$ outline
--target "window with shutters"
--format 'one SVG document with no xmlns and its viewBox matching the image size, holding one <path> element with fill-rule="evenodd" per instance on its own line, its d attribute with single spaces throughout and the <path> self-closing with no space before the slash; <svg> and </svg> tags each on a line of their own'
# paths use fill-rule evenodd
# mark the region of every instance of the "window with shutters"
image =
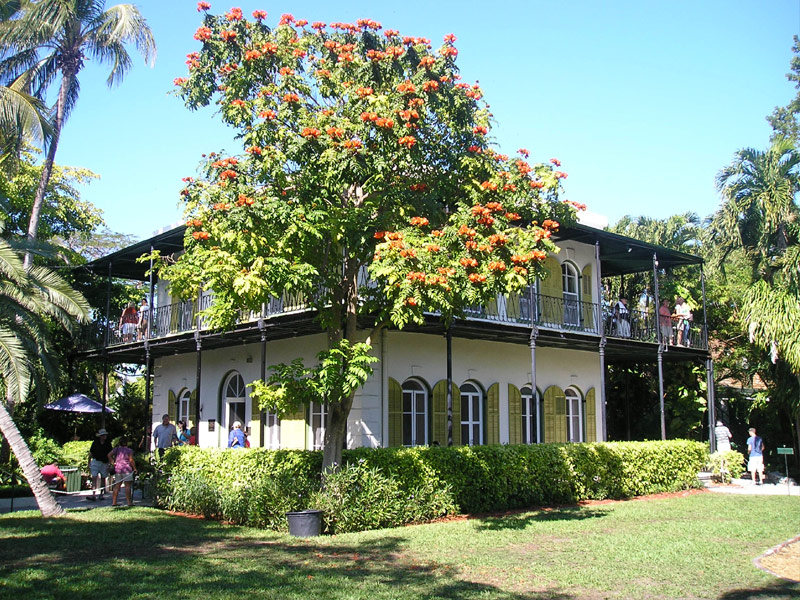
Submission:
<svg viewBox="0 0 800 600">
<path fill-rule="evenodd" d="M 564 306 L 564 323 L 568 325 L 580 325 L 579 305 L 580 297 L 579 280 L 577 268 L 571 262 L 565 262 L 561 264 L 562 278 L 562 290 Z"/>
<path fill-rule="evenodd" d="M 480 445 L 484 443 L 483 438 L 483 394 L 473 383 L 465 383 L 460 387 L 461 411 L 461 443 L 465 445 Z"/>
<path fill-rule="evenodd" d="M 519 300 L 520 319 L 524 322 L 530 322 L 532 317 L 535 322 L 539 322 L 538 291 L 538 287 L 535 283 L 533 286 L 527 286 L 521 294 Z"/>
<path fill-rule="evenodd" d="M 526 386 L 520 390 L 521 400 L 521 412 L 522 426 L 521 430 L 522 436 L 522 443 L 527 444 L 532 444 L 537 443 L 537 431 L 536 408 L 536 403 L 531 388 Z"/>
<path fill-rule="evenodd" d="M 569 442 L 579 442 L 583 441 L 582 414 L 582 400 L 579 392 L 573 388 L 567 388 L 564 392 L 566 403 L 567 433 Z"/>
<path fill-rule="evenodd" d="M 327 406 L 323 403 L 312 402 L 309 411 L 309 422 L 311 429 L 311 445 L 313 450 L 319 450 L 323 449 L 324 445 L 325 425 L 327 413 Z"/>
<path fill-rule="evenodd" d="M 402 426 L 403 432 L 402 442 L 404 446 L 428 445 L 428 394 L 426 389 L 419 381 L 411 379 L 402 384 Z"/>
<path fill-rule="evenodd" d="M 177 418 L 178 422 L 182 421 L 188 424 L 193 417 L 190 413 L 190 408 L 191 392 L 187 389 L 183 389 L 180 393 L 177 402 Z"/>
<path fill-rule="evenodd" d="M 230 431 L 236 421 L 240 422 L 244 428 L 248 422 L 246 411 L 246 388 L 242 376 L 234 370 L 226 379 L 223 389 L 223 399 L 225 423 L 224 421 L 225 431 Z M 225 441 L 227 444 L 227 437 Z"/>
<path fill-rule="evenodd" d="M 280 421 L 275 412 L 267 410 L 263 412 L 264 424 L 264 441 L 263 446 L 270 449 L 280 449 Z"/>
</svg>

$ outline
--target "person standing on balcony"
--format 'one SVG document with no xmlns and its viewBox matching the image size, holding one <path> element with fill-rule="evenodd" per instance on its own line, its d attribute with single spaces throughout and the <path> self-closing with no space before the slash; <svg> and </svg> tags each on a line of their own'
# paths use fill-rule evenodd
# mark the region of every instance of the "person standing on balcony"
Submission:
<svg viewBox="0 0 800 600">
<path fill-rule="evenodd" d="M 139 334 L 139 340 L 145 339 L 148 335 L 149 306 L 146 298 L 143 298 L 140 306 L 137 327 Z"/>
<path fill-rule="evenodd" d="M 121 315 L 119 322 L 119 329 L 122 335 L 122 341 L 127 342 L 131 341 L 135 338 L 137 325 L 139 318 L 134 302 L 129 302 Z"/>
<path fill-rule="evenodd" d="M 621 296 L 615 305 L 613 310 L 614 328 L 617 337 L 630 337 L 631 333 L 630 316 L 630 312 L 628 308 L 628 302 L 626 297 Z"/>
<path fill-rule="evenodd" d="M 690 325 L 693 318 L 692 312 L 690 307 L 684 298 L 680 296 L 676 296 L 676 304 L 674 314 L 671 316 L 677 320 L 677 344 L 689 347 L 689 337 Z"/>
<path fill-rule="evenodd" d="M 661 342 L 666 350 L 667 345 L 673 343 L 672 334 L 672 317 L 668 299 L 663 299 L 659 308 L 659 323 L 661 331 Z"/>
</svg>

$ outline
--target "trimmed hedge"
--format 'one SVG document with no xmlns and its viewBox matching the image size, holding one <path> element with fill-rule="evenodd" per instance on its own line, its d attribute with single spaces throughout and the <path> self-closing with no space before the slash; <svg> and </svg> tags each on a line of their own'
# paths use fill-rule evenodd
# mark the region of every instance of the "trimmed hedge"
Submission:
<svg viewBox="0 0 800 600">
<path fill-rule="evenodd" d="M 696 486 L 698 473 L 707 461 L 706 446 L 698 442 L 679 440 L 673 441 L 571 444 L 505 445 L 463 447 L 362 448 L 343 451 L 343 463 L 349 474 L 336 482 L 335 492 L 320 491 L 322 452 L 316 451 L 250 449 L 246 450 L 201 449 L 196 447 L 177 447 L 167 452 L 159 492 L 159 503 L 168 508 L 244 524 L 285 530 L 284 512 L 312 507 L 325 508 L 327 530 L 338 531 L 396 525 L 411 521 L 430 520 L 453 512 L 474 513 L 557 504 L 570 504 L 589 499 L 622 499 L 640 495 L 681 490 Z M 363 494 L 365 480 L 397 499 L 398 506 L 382 508 L 382 516 L 366 514 L 373 508 L 375 493 Z M 354 519 L 353 510 L 365 512 L 364 519 Z M 415 497 L 415 511 L 408 511 L 410 497 Z"/>
</svg>

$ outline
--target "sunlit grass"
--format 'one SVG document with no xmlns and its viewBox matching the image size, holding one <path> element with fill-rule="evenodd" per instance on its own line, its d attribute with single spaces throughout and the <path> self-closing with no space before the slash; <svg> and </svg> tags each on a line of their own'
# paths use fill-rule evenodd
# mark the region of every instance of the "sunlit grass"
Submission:
<svg viewBox="0 0 800 600">
<path fill-rule="evenodd" d="M 800 533 L 800 500 L 796 498 L 699 494 L 682 497 L 562 508 L 304 540 L 262 531 L 173 516 L 154 509 L 136 508 L 129 510 L 98 509 L 47 522 L 31 512 L 0 517 L 0 598 L 249 598 L 348 599 L 497 598 L 501 599 L 566 598 L 788 598 L 800 595 L 800 586 L 785 583 L 753 567 L 752 559 L 765 550 Z"/>
</svg>

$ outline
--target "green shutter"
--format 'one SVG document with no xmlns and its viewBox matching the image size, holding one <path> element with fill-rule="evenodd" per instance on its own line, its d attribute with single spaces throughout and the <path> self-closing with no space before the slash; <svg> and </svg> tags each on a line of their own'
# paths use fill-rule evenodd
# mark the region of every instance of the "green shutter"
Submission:
<svg viewBox="0 0 800 600">
<path fill-rule="evenodd" d="M 172 390 L 168 390 L 168 402 L 167 413 L 169 416 L 171 422 L 175 422 L 177 413 L 177 396 Z"/>
<path fill-rule="evenodd" d="M 261 410 L 259 402 L 254 398 L 251 397 L 251 419 L 249 424 L 250 430 L 249 440 L 252 447 L 259 447 L 263 445 L 261 438 Z"/>
<path fill-rule="evenodd" d="M 461 437 L 461 409 L 460 389 L 454 382 L 452 385 L 453 409 L 453 414 L 452 418 L 453 426 L 453 445 L 458 446 L 462 444 Z"/>
<path fill-rule="evenodd" d="M 432 397 L 432 433 L 431 442 L 436 441 L 442 446 L 446 446 L 447 438 L 447 420 L 446 397 L 446 380 L 441 380 L 433 386 Z"/>
<path fill-rule="evenodd" d="M 585 440 L 588 442 L 597 442 L 596 429 L 596 413 L 595 388 L 592 388 L 587 391 L 585 399 L 585 420 L 586 424 L 585 429 L 586 433 Z"/>
<path fill-rule="evenodd" d="M 509 427 L 509 444 L 522 444 L 521 428 L 522 400 L 520 391 L 515 385 L 508 383 Z"/>
<path fill-rule="evenodd" d="M 548 277 L 541 281 L 540 290 L 541 295 L 543 322 L 549 324 L 554 324 L 559 325 L 563 323 L 563 295 L 561 269 L 560 263 L 553 256 L 549 256 L 543 261 L 543 266 L 548 273 Z"/>
<path fill-rule="evenodd" d="M 189 420 L 193 425 L 193 426 L 198 424 L 194 422 L 198 413 L 198 393 L 197 388 L 191 392 L 190 398 L 189 409 Z M 198 429 L 195 433 L 197 433 Z"/>
<path fill-rule="evenodd" d="M 545 443 L 551 443 L 566 442 L 567 437 L 566 408 L 566 400 L 563 392 L 558 386 L 549 386 L 544 393 L 544 407 Z"/>
<path fill-rule="evenodd" d="M 388 380 L 389 388 L 388 408 L 389 414 L 389 447 L 398 447 L 403 445 L 403 391 L 401 386 L 397 381 L 390 377 Z"/>
<path fill-rule="evenodd" d="M 500 423 L 499 410 L 499 383 L 495 383 L 487 390 L 487 413 L 485 439 L 487 444 L 500 444 L 500 437 L 499 427 Z"/>
<path fill-rule="evenodd" d="M 583 304 L 583 325 L 585 329 L 593 330 L 595 326 L 594 306 L 592 303 L 592 270 L 591 265 L 586 265 L 583 269 L 581 275 L 581 297 Z"/>
</svg>

